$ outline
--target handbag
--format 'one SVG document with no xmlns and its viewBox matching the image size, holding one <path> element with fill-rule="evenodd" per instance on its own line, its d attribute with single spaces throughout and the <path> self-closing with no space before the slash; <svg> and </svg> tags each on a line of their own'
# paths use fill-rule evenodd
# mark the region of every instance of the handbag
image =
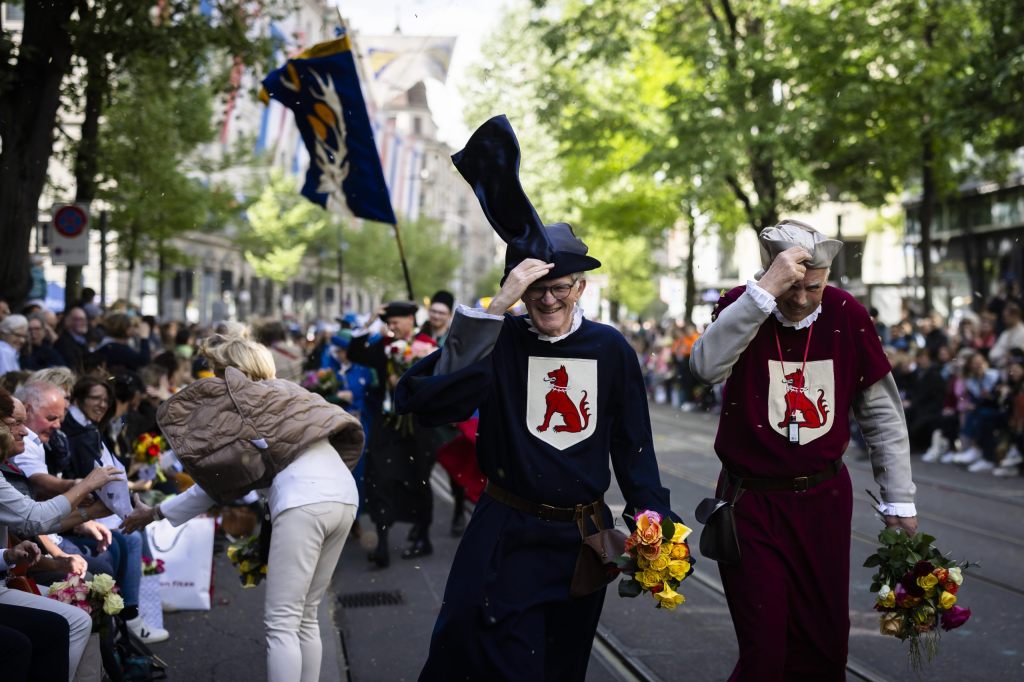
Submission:
<svg viewBox="0 0 1024 682">
<path fill-rule="evenodd" d="M 207 610 L 211 609 L 213 557 L 215 522 L 212 517 L 202 516 L 191 519 L 176 529 L 165 519 L 146 528 L 153 559 L 164 559 L 165 573 L 159 573 L 161 600 L 165 610 Z"/>
<path fill-rule="evenodd" d="M 624 553 L 627 536 L 617 529 L 604 529 L 598 504 L 590 507 L 590 515 L 597 532 L 589 535 L 586 532 L 586 517 L 581 512 L 576 519 L 582 541 L 570 586 L 570 596 L 577 598 L 587 596 L 605 587 L 619 575 L 619 569 L 614 562 Z"/>
<path fill-rule="evenodd" d="M 741 554 L 735 520 L 735 506 L 742 493 L 742 488 L 737 485 L 731 501 L 720 497 L 720 493 L 716 490 L 716 497 L 703 499 L 694 512 L 696 520 L 704 526 L 700 536 L 699 548 L 702 555 L 717 562 L 736 565 L 741 559 Z"/>
</svg>

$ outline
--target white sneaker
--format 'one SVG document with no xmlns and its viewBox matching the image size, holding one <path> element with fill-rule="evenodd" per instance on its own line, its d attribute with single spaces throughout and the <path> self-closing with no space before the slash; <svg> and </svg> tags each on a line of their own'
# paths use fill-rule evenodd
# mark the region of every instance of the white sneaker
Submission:
<svg viewBox="0 0 1024 682">
<path fill-rule="evenodd" d="M 985 473 L 992 472 L 996 467 L 996 465 L 990 461 L 985 459 L 979 459 L 966 468 L 970 473 Z"/>
<path fill-rule="evenodd" d="M 141 616 L 139 616 L 126 622 L 127 627 L 144 643 L 148 644 L 166 641 L 169 637 L 169 633 L 166 629 L 160 628 L 154 628 L 150 626 L 143 621 Z"/>
<path fill-rule="evenodd" d="M 955 460 L 961 453 L 954 450 L 950 450 L 944 454 L 939 458 L 939 462 L 945 464 L 953 463 Z"/>
<path fill-rule="evenodd" d="M 1006 456 L 999 463 L 1000 467 L 1014 467 L 1024 463 L 1024 457 L 1020 451 L 1015 445 L 1011 445 L 1007 452 Z"/>
<path fill-rule="evenodd" d="M 965 465 L 974 464 L 982 458 L 982 452 L 976 447 L 972 446 L 955 456 L 952 461 L 956 464 Z"/>
<path fill-rule="evenodd" d="M 950 445 L 948 441 L 940 436 L 937 440 L 933 439 L 933 442 L 929 449 L 922 455 L 922 462 L 932 463 L 940 461 L 941 457 L 949 450 Z"/>
<path fill-rule="evenodd" d="M 992 475 L 999 477 L 1015 477 L 1020 475 L 1020 468 L 1018 464 L 1013 466 L 999 466 L 992 471 Z"/>
</svg>

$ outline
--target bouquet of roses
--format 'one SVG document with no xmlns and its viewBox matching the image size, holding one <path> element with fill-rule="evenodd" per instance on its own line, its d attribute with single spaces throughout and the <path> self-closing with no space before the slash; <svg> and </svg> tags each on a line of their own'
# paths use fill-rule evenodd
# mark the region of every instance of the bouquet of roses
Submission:
<svg viewBox="0 0 1024 682">
<path fill-rule="evenodd" d="M 626 541 L 624 553 L 616 563 L 622 573 L 629 577 L 619 582 L 619 595 L 623 597 L 635 597 L 648 591 L 655 600 L 657 608 L 673 609 L 685 601 L 685 597 L 676 590 L 682 581 L 692 573 L 695 561 L 691 555 L 686 539 L 692 531 L 684 525 L 667 518 L 663 520 L 660 514 L 647 510 L 635 515 L 636 528 Z"/>
<path fill-rule="evenodd" d="M 922 662 L 922 645 L 929 662 L 938 650 L 939 627 L 948 631 L 962 626 L 971 616 L 971 610 L 957 605 L 958 592 L 963 582 L 963 573 L 971 564 L 965 561 L 962 566 L 943 555 L 933 544 L 935 538 L 925 534 L 918 534 L 912 537 L 899 529 L 885 528 L 879 534 L 880 547 L 863 563 L 865 567 L 878 569 L 872 578 L 871 592 L 876 593 L 875 609 L 880 612 L 880 629 L 882 634 L 896 637 L 902 641 L 909 641 L 909 657 L 914 670 L 919 672 Z"/>
<path fill-rule="evenodd" d="M 143 570 L 142 574 L 145 576 L 161 574 L 165 572 L 165 564 L 163 559 L 154 559 L 147 557 L 142 557 Z"/>
<path fill-rule="evenodd" d="M 260 539 L 258 535 L 252 535 L 228 546 L 227 557 L 239 572 L 239 577 L 243 588 L 254 588 L 265 578 L 267 571 L 267 566 L 262 560 L 260 554 Z"/>
<path fill-rule="evenodd" d="M 393 340 L 385 346 L 385 352 L 388 364 L 388 387 L 392 390 L 387 391 L 384 402 L 385 420 L 393 430 L 400 432 L 403 436 L 410 437 L 414 434 L 414 418 L 412 414 L 399 415 L 393 414 L 391 393 L 403 373 L 419 360 L 428 355 L 437 349 L 437 344 L 432 338 L 423 334 L 418 334 L 410 341 L 399 339 Z"/>
<path fill-rule="evenodd" d="M 316 393 L 324 397 L 330 401 L 336 402 L 339 389 L 339 384 L 334 370 L 327 368 L 308 372 L 301 381 L 301 385 L 311 392 Z"/>
<path fill-rule="evenodd" d="M 125 606 L 114 579 L 107 574 L 98 574 L 90 581 L 86 581 L 80 576 L 73 574 L 69 574 L 64 581 L 54 583 L 50 587 L 47 596 L 58 601 L 77 607 L 92 615 L 95 628 L 99 623 L 100 614 L 115 615 L 121 612 Z"/>
<path fill-rule="evenodd" d="M 161 434 L 147 432 L 140 435 L 137 439 L 134 446 L 134 460 L 141 465 L 138 471 L 138 479 L 145 481 L 158 480 L 162 482 L 166 480 L 160 466 L 161 455 L 168 449 L 167 442 Z"/>
<path fill-rule="evenodd" d="M 390 342 L 385 348 L 389 366 L 389 373 L 400 376 L 414 364 L 437 349 L 436 341 L 425 335 L 419 333 L 410 341 L 396 339 Z"/>
</svg>

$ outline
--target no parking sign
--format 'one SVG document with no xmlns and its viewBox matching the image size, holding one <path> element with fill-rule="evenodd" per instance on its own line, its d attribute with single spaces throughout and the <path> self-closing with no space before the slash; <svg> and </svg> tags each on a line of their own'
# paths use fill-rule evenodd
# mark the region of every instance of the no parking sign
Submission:
<svg viewBox="0 0 1024 682">
<path fill-rule="evenodd" d="M 81 266 L 87 265 L 89 261 L 89 218 L 88 207 L 83 204 L 55 204 L 52 213 L 50 249 L 53 264 L 59 264 Z"/>
</svg>

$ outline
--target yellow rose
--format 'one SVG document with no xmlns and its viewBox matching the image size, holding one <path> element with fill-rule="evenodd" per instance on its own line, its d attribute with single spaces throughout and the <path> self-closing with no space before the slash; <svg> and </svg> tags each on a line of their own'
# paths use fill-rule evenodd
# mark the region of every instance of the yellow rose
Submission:
<svg viewBox="0 0 1024 682">
<path fill-rule="evenodd" d="M 949 592 L 943 591 L 939 598 L 939 607 L 943 610 L 948 610 L 956 603 L 957 599 L 955 595 Z"/>
<path fill-rule="evenodd" d="M 670 558 L 666 552 L 661 552 L 654 560 L 650 562 L 650 568 L 656 571 L 661 572 L 668 568 L 670 564 Z"/>
<path fill-rule="evenodd" d="M 94 576 L 94 577 L 90 584 L 91 589 L 101 595 L 106 595 L 113 589 L 115 582 L 113 578 L 107 574 L 99 574 Z"/>
<path fill-rule="evenodd" d="M 662 582 L 661 576 L 655 572 L 650 570 L 646 570 L 639 573 L 634 576 L 636 580 L 640 583 L 642 587 L 649 590 Z"/>
<path fill-rule="evenodd" d="M 663 608 L 674 610 L 677 606 L 685 601 L 685 597 L 681 594 L 675 591 L 666 583 L 661 590 L 653 595 L 658 604 Z"/>
<path fill-rule="evenodd" d="M 891 636 L 898 636 L 903 628 L 902 616 L 897 613 L 884 613 L 880 619 L 880 630 L 881 634 Z"/>
<path fill-rule="evenodd" d="M 938 578 L 934 574 L 930 573 L 927 575 L 917 578 L 916 583 L 926 591 L 934 589 L 938 582 Z"/>
<path fill-rule="evenodd" d="M 881 606 L 885 608 L 893 608 L 895 605 L 895 595 L 891 590 L 885 597 L 879 596 L 877 603 Z"/>
<path fill-rule="evenodd" d="M 680 560 L 675 560 L 670 562 L 669 567 L 669 572 L 671 577 L 676 580 L 683 580 L 689 571 L 690 569 L 690 564 L 688 561 Z"/>
<path fill-rule="evenodd" d="M 963 580 L 961 568 L 955 567 L 948 570 L 948 580 L 959 586 L 962 584 Z"/>
<path fill-rule="evenodd" d="M 645 557 L 639 554 L 637 558 L 637 563 L 638 567 L 642 570 L 647 569 L 650 565 L 650 561 Z"/>
<path fill-rule="evenodd" d="M 110 615 L 114 615 L 119 613 L 123 610 L 124 606 L 123 598 L 112 591 L 104 596 L 103 609 L 104 613 Z"/>
<path fill-rule="evenodd" d="M 692 529 L 678 522 L 674 523 L 674 531 L 671 540 L 672 543 L 681 543 L 692 533 Z"/>
</svg>

